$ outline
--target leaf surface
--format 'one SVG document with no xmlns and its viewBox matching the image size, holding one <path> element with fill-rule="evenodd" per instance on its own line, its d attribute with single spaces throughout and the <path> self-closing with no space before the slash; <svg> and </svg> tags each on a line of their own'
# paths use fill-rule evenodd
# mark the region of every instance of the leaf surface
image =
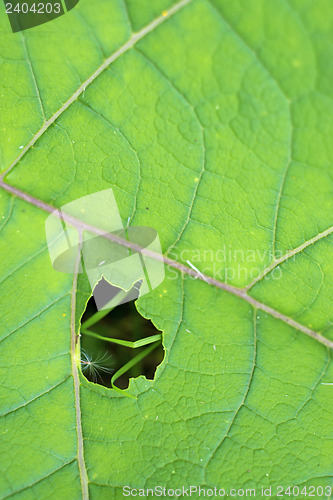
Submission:
<svg viewBox="0 0 333 500">
<path fill-rule="evenodd" d="M 332 31 L 333 13 L 329 0 L 266 0 L 226 2 L 222 0 L 148 1 L 82 0 L 75 9 L 51 23 L 13 35 L 2 7 L 0 48 L 2 77 L 0 222 L 1 238 L 0 281 L 2 357 L 1 370 L 2 453 L 5 458 L 1 479 L 1 496 L 16 498 L 122 498 L 123 485 L 142 488 L 164 485 L 171 488 L 193 485 L 225 488 L 273 486 L 272 499 L 278 486 L 332 485 L 332 370 L 330 350 L 323 339 L 333 339 L 333 263 Z M 57 208 L 77 198 L 112 187 L 124 225 L 149 226 L 158 230 L 164 254 L 177 264 L 165 266 L 167 277 L 161 286 L 137 302 L 138 310 L 162 331 L 165 357 L 152 382 L 142 377 L 132 380 L 128 391 L 138 399 L 126 398 L 116 392 L 87 382 L 78 369 L 73 342 L 90 293 L 83 276 L 58 273 L 51 267 L 45 236 L 46 204 Z"/>
</svg>

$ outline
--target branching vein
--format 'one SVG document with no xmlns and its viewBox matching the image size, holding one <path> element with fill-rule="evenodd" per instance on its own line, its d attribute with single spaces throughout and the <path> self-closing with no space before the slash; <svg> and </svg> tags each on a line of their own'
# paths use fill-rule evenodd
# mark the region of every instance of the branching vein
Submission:
<svg viewBox="0 0 333 500">
<path fill-rule="evenodd" d="M 0 179 L 4 179 L 36 142 L 59 117 L 64 111 L 68 109 L 73 102 L 85 91 L 87 87 L 95 81 L 97 77 L 117 59 L 137 44 L 141 40 L 166 20 L 172 16 L 181 9 L 190 3 L 193 0 L 182 0 L 169 8 L 167 16 L 161 15 L 137 33 L 133 33 L 129 40 L 121 47 L 104 61 L 90 77 L 82 83 L 69 99 L 49 118 L 32 138 L 28 144 L 23 148 L 20 154 L 2 174 Z"/>
<path fill-rule="evenodd" d="M 171 267 L 182 273 L 186 274 L 232 294 L 251 304 L 255 308 L 261 310 L 294 328 L 313 338 L 328 347 L 333 349 L 333 342 L 311 329 L 299 323 L 293 319 L 269 306 L 260 302 L 248 294 L 247 288 L 238 288 L 206 275 L 197 270 L 165 256 L 122 238 L 115 234 L 109 233 L 108 234 L 98 228 L 88 224 L 70 215 L 60 211 L 48 204 L 0 180 L 0 187 L 12 194 L 37 207 L 62 219 L 67 223 L 76 228 L 81 235 L 83 231 L 88 231 L 120 245 L 135 251 L 140 252 L 147 257 L 162 262 L 166 265 Z M 333 226 L 300 246 L 282 258 L 282 262 L 302 251 L 305 248 L 333 232 Z"/>
</svg>

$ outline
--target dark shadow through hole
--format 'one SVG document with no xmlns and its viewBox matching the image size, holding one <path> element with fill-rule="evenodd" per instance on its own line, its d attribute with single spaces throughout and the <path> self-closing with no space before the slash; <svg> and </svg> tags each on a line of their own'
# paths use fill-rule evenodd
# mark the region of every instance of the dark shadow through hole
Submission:
<svg viewBox="0 0 333 500">
<path fill-rule="evenodd" d="M 93 317 L 97 311 L 94 297 L 91 297 L 81 321 L 81 366 L 83 375 L 90 381 L 111 388 L 111 379 L 121 369 L 132 360 L 134 364 L 127 371 L 114 380 L 114 385 L 121 389 L 126 389 L 129 384 L 129 379 L 143 375 L 148 379 L 153 379 L 157 366 L 163 361 L 164 351 L 161 339 L 152 343 L 148 338 L 146 346 L 133 348 L 98 338 L 95 335 L 109 339 L 116 339 L 122 341 L 136 342 L 162 333 L 154 327 L 151 321 L 142 317 L 137 310 L 133 300 L 118 305 L 96 323 L 88 327 L 88 334 L 84 327 L 85 323 Z M 94 289 L 94 294 L 105 287 L 110 285 L 102 279 Z M 151 351 L 143 357 L 139 355 Z"/>
</svg>

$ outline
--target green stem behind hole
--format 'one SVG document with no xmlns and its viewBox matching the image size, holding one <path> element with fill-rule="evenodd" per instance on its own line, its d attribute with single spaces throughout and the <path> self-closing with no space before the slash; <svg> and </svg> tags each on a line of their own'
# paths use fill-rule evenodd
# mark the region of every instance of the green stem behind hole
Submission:
<svg viewBox="0 0 333 500">
<path fill-rule="evenodd" d="M 81 331 L 90 327 L 97 323 L 99 321 L 112 311 L 115 307 L 119 305 L 121 301 L 125 298 L 128 293 L 122 290 L 117 294 L 117 295 L 106 304 L 107 308 L 103 308 L 102 310 L 98 311 L 94 314 L 87 320 L 81 325 Z"/>
<path fill-rule="evenodd" d="M 92 337 L 97 338 L 101 340 L 117 344 L 127 347 L 135 349 L 152 343 L 161 340 L 163 334 L 157 334 L 132 342 L 114 338 L 106 337 L 100 335 L 91 330 L 85 329 L 81 329 L 81 333 L 85 334 Z"/>
<path fill-rule="evenodd" d="M 140 361 L 156 348 L 159 344 L 159 342 L 155 342 L 141 352 L 131 360 L 127 363 L 114 374 L 111 379 L 111 385 L 113 389 L 122 394 L 128 397 L 132 398 L 137 399 L 136 397 L 130 394 L 114 385 L 114 383 L 118 378 L 129 370 L 139 361 Z"/>
</svg>

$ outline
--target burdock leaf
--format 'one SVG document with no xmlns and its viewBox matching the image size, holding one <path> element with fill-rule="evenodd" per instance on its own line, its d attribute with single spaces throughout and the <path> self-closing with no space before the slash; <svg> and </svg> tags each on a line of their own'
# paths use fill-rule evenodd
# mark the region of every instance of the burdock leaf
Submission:
<svg viewBox="0 0 333 500">
<path fill-rule="evenodd" d="M 13 34 L 1 2 L 1 108 L 0 259 L 1 363 L 1 494 L 3 498 L 122 499 L 123 487 L 176 489 L 184 487 L 233 488 L 272 488 L 269 498 L 276 498 L 280 488 L 291 486 L 293 498 L 331 498 L 333 371 L 331 361 L 333 330 L 333 125 L 332 82 L 333 12 L 330 0 L 170 1 L 82 0 L 70 12 L 42 26 Z M 158 232 L 166 262 L 166 278 L 160 286 L 137 302 L 138 310 L 162 331 L 165 357 L 153 380 L 132 379 L 128 392 L 134 399 L 87 381 L 81 373 L 76 342 L 82 315 L 91 292 L 83 275 L 60 273 L 51 267 L 45 235 L 45 221 L 50 211 L 81 197 L 112 187 L 124 226 L 150 226 Z"/>
</svg>

